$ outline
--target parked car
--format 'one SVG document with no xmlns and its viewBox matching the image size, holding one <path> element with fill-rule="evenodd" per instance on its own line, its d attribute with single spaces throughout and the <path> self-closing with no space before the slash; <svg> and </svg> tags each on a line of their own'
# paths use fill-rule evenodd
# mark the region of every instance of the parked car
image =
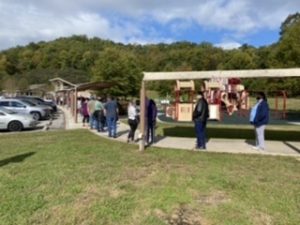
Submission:
<svg viewBox="0 0 300 225">
<path fill-rule="evenodd" d="M 17 96 L 14 98 L 22 100 L 26 100 L 30 101 L 35 104 L 44 106 L 48 106 L 52 108 L 52 112 L 56 112 L 57 110 L 57 106 L 55 102 L 53 101 L 46 101 L 43 99 L 39 97 L 31 96 Z"/>
<path fill-rule="evenodd" d="M 0 108 L 0 129 L 4 130 L 15 131 L 20 131 L 27 128 L 34 128 L 39 122 L 33 119 L 32 115 L 20 114 L 11 110 L 1 107 Z"/>
<path fill-rule="evenodd" d="M 46 119 L 48 119 L 50 116 L 50 108 L 47 106 L 39 106 L 32 103 L 28 101 L 16 99 L 1 99 L 0 102 L 0 107 L 4 107 L 13 111 L 23 114 L 31 114 L 35 120 Z"/>
</svg>

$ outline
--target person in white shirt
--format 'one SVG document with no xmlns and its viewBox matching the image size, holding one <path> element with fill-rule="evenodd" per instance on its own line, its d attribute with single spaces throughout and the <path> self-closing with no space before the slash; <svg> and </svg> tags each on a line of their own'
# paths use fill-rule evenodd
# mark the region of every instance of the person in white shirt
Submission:
<svg viewBox="0 0 300 225">
<path fill-rule="evenodd" d="M 134 141 L 135 132 L 137 128 L 138 124 L 138 116 L 136 106 L 134 102 L 132 101 L 130 102 L 129 102 L 127 110 L 128 112 L 128 123 L 130 127 L 130 130 L 128 136 L 127 142 Z"/>
</svg>

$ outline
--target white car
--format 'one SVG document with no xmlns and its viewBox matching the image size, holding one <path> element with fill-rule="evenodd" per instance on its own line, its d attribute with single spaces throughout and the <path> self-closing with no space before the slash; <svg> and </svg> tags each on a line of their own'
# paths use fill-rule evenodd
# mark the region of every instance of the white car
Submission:
<svg viewBox="0 0 300 225">
<path fill-rule="evenodd" d="M 34 128 L 39 122 L 34 119 L 32 115 L 22 114 L 18 114 L 18 113 L 8 109 L 1 107 L 0 108 L 0 129 L 12 131 L 20 131 L 27 128 Z"/>
</svg>

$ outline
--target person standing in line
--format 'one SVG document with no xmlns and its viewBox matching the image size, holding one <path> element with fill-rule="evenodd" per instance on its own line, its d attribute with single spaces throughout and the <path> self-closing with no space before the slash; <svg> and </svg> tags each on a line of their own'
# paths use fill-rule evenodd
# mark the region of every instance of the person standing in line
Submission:
<svg viewBox="0 0 300 225">
<path fill-rule="evenodd" d="M 150 144 L 154 143 L 155 131 L 156 121 L 157 113 L 157 109 L 155 101 L 152 99 L 150 99 L 147 106 L 147 143 Z"/>
<path fill-rule="evenodd" d="M 250 115 L 250 122 L 253 126 L 254 125 L 256 137 L 256 144 L 253 148 L 257 150 L 264 150 L 265 148 L 265 128 L 269 121 L 269 106 L 265 95 L 262 91 L 257 94 L 257 102 L 251 110 Z"/>
<path fill-rule="evenodd" d="M 109 97 L 107 98 L 107 102 L 104 107 L 105 111 L 106 121 L 107 119 L 108 132 L 108 136 L 111 137 L 116 138 L 117 136 L 117 125 L 118 111 L 118 107 L 117 103 L 113 98 Z"/>
<path fill-rule="evenodd" d="M 104 131 L 103 123 L 102 123 L 104 116 L 104 107 L 102 103 L 100 98 L 95 101 L 95 110 L 94 114 L 96 121 L 96 128 L 98 132 L 100 132 Z"/>
<path fill-rule="evenodd" d="M 81 107 L 80 111 L 83 118 L 82 120 L 83 126 L 84 127 L 85 127 L 85 123 L 89 124 L 89 115 L 88 110 L 87 99 L 83 98 L 82 99 Z"/>
<path fill-rule="evenodd" d="M 90 120 L 89 118 L 90 125 L 90 129 L 93 129 L 96 122 L 96 119 L 94 115 L 95 109 L 95 102 L 96 104 L 95 97 L 93 96 L 91 96 L 90 101 L 88 103 L 88 109 Z"/>
<path fill-rule="evenodd" d="M 138 125 L 138 118 L 136 106 L 134 102 L 135 101 L 130 101 L 128 105 L 127 111 L 128 115 L 128 123 L 130 127 L 130 130 L 128 135 L 127 142 L 128 144 L 131 140 L 132 142 L 134 141 L 135 133 L 136 130 Z"/>
<path fill-rule="evenodd" d="M 209 117 L 209 111 L 208 104 L 205 98 L 204 97 L 203 92 L 199 91 L 197 94 L 197 102 L 195 108 L 193 112 L 193 119 L 195 127 L 196 134 L 197 140 L 196 149 L 206 149 L 206 128 L 207 120 Z"/>
</svg>

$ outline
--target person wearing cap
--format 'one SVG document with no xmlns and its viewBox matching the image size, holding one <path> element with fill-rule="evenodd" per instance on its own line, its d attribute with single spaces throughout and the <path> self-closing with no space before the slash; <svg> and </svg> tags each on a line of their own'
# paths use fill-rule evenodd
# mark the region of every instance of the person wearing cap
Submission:
<svg viewBox="0 0 300 225">
<path fill-rule="evenodd" d="M 257 94 L 257 102 L 251 110 L 250 115 L 250 122 L 253 126 L 254 125 L 256 137 L 256 144 L 253 148 L 257 150 L 264 150 L 265 148 L 265 137 L 264 132 L 265 134 L 265 128 L 269 121 L 269 106 L 265 95 L 262 91 Z"/>
<path fill-rule="evenodd" d="M 209 111 L 208 104 L 205 98 L 204 97 L 203 93 L 199 91 L 197 94 L 197 102 L 195 108 L 193 112 L 193 119 L 195 127 L 196 135 L 197 138 L 196 149 L 206 149 L 206 128 L 207 120 L 209 117 Z"/>
</svg>

